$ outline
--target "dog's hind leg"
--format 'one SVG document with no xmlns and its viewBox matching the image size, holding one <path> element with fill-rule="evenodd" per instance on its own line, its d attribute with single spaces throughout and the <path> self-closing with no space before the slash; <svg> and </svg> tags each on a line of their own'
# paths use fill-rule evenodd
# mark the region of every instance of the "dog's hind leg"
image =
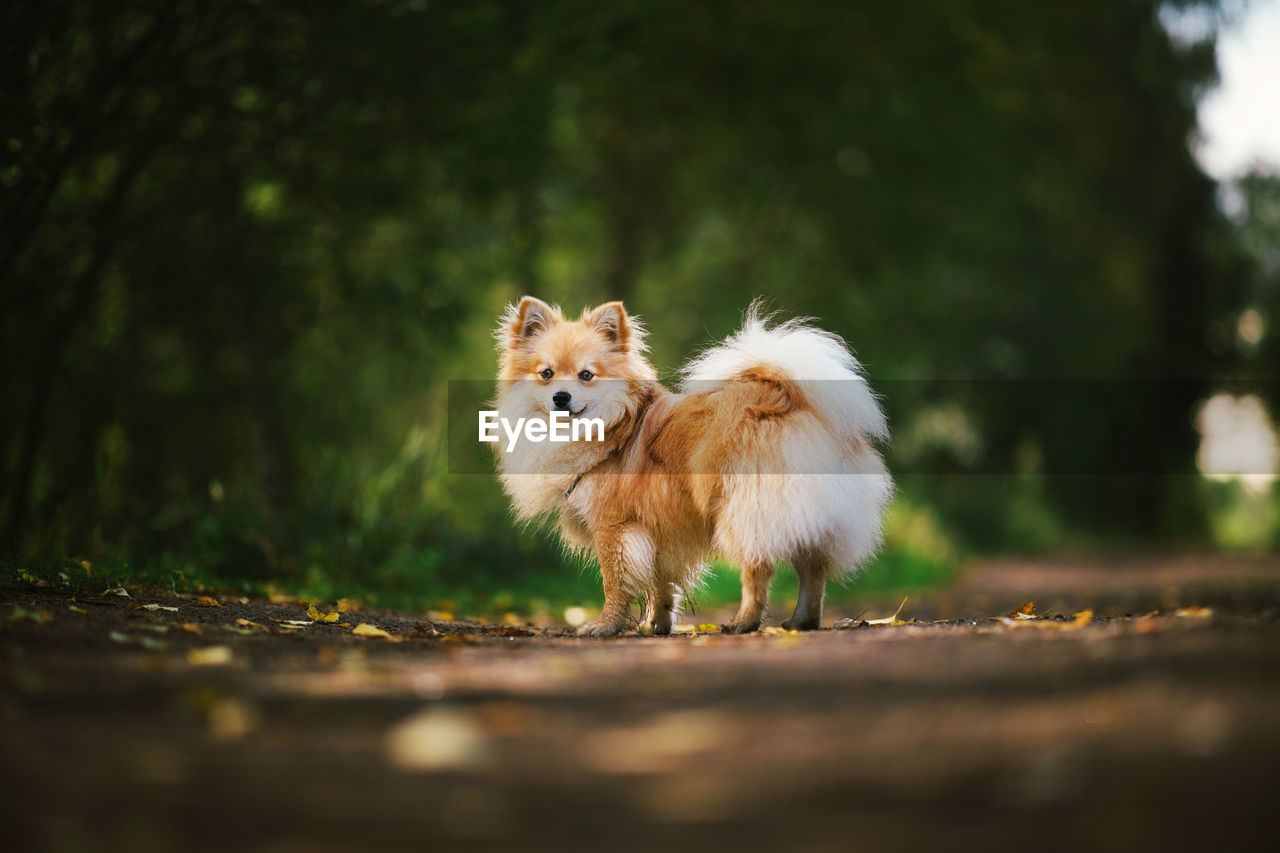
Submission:
<svg viewBox="0 0 1280 853">
<path fill-rule="evenodd" d="M 738 634 L 756 631 L 760 626 L 767 613 L 769 598 L 769 587 L 775 571 L 773 561 L 745 564 L 741 571 L 743 591 L 739 610 L 733 620 L 720 627 L 725 633 Z"/>
<path fill-rule="evenodd" d="M 792 617 L 783 623 L 783 627 L 789 630 L 814 630 L 820 627 L 823 609 L 826 579 L 831 566 L 829 558 L 824 554 L 814 551 L 808 551 L 796 557 L 794 565 L 799 581 L 799 588 L 796 606 Z"/>
</svg>

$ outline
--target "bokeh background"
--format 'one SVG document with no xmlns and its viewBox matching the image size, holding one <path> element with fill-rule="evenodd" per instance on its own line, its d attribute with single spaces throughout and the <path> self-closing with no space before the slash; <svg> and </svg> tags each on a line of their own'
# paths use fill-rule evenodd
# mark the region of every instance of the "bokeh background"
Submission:
<svg viewBox="0 0 1280 853">
<path fill-rule="evenodd" d="M 1197 102 L 1216 85 L 1215 35 L 1240 4 L 1090 0 L 1062 5 L 1015 2 L 511 2 L 84 2 L 6 3 L 0 13 L 0 218 L 0 546 L 10 561 L 80 559 L 157 579 L 287 586 L 321 596 L 360 594 L 387 604 L 454 606 L 479 613 L 597 597 L 590 571 L 566 563 L 548 536 L 514 528 L 493 477 L 450 473 L 445 438 L 449 381 L 487 380 L 497 365 L 490 332 L 504 304 L 527 292 L 572 308 L 618 298 L 649 322 L 654 361 L 669 374 L 697 347 L 730 332 L 755 295 L 790 315 L 811 315 L 852 342 L 887 401 L 896 438 L 886 452 L 901 484 L 884 553 L 859 583 L 867 589 L 943 582 L 969 554 L 1056 550 L 1270 549 L 1280 529 L 1269 418 L 1280 351 L 1269 328 L 1280 298 L 1280 178 L 1263 166 L 1217 181 L 1198 162 Z M 1257 453 L 1231 456 L 1205 477 L 1209 424 Z"/>
</svg>

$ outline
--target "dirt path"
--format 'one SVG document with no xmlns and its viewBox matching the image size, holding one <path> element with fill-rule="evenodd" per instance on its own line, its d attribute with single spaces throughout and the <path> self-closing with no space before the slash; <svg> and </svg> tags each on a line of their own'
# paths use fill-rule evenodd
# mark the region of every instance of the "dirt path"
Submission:
<svg viewBox="0 0 1280 853">
<path fill-rule="evenodd" d="M 1024 847 L 1039 849 L 1274 849 L 1280 735 L 1280 563 L 1276 560 L 1172 559 L 991 563 L 977 567 L 949 592 L 912 599 L 902 616 L 947 621 L 731 638 L 713 633 L 592 641 L 518 627 L 439 623 L 371 610 L 344 614 L 338 623 L 310 623 L 302 605 L 219 598 L 220 607 L 162 593 L 70 598 L 47 587 L 3 594 L 0 675 L 0 763 L 5 850 L 146 850 L 651 849 L 883 850 Z M 1028 599 L 1060 618 L 989 620 Z M 361 622 L 384 629 L 392 638 L 352 634 Z M 871 602 L 867 618 L 892 613 L 894 603 Z"/>
</svg>

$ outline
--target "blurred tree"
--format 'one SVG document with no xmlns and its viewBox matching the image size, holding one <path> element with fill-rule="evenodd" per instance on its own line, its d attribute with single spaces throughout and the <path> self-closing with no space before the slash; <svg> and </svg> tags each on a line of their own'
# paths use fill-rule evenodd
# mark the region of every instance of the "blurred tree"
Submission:
<svg viewBox="0 0 1280 853">
<path fill-rule="evenodd" d="M 0 153 L 0 396 L 0 536 L 15 552 L 171 554 L 245 573 L 382 571 L 382 579 L 515 571 L 532 547 L 506 527 L 502 500 L 489 479 L 449 477 L 442 441 L 446 381 L 492 375 L 488 331 L 503 302 L 527 290 L 571 304 L 618 297 L 650 318 L 657 360 L 671 366 L 709 335 L 728 332 L 751 295 L 766 294 L 788 312 L 812 314 L 856 343 L 877 379 L 898 379 L 890 403 L 904 432 L 936 403 L 935 377 L 965 378 L 945 393 L 981 445 L 973 454 L 926 457 L 929 471 L 1036 471 L 1037 459 L 1065 470 L 1193 471 L 1192 406 L 1236 354 L 1212 349 L 1211 320 L 1238 306 L 1245 276 L 1209 182 L 1188 154 L 1196 93 L 1214 79 L 1213 45 L 1174 43 L 1159 23 L 1157 2 L 852 4 L 832 2 L 400 2 L 360 0 L 317 11 L 311 3 L 236 0 L 9 4 L 0 14 L 4 149 Z M 1071 477 L 1050 479 L 1038 499 L 1078 524 L 1155 534 L 1195 520 L 1186 492 L 1155 476 L 1122 478 L 1105 490 Z M 917 494 L 977 538 L 1004 535 L 972 478 L 922 483 Z M 1096 415 L 1040 379 L 1166 379 Z M 991 387 L 1040 388 L 1031 418 L 1025 396 Z"/>
</svg>

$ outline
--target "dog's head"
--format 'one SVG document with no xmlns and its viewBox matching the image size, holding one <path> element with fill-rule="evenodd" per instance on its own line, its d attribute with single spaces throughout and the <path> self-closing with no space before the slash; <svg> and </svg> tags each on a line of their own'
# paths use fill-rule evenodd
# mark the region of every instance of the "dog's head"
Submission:
<svg viewBox="0 0 1280 853">
<path fill-rule="evenodd" d="M 507 393 L 527 395 L 532 411 L 567 411 L 574 417 L 601 417 L 610 425 L 629 411 L 636 380 L 656 380 L 656 374 L 645 358 L 644 329 L 637 319 L 629 316 L 621 302 L 611 302 L 584 311 L 578 320 L 567 320 L 559 309 L 528 295 L 507 309 L 496 332 L 502 354 L 500 379 L 508 383 Z"/>
</svg>

